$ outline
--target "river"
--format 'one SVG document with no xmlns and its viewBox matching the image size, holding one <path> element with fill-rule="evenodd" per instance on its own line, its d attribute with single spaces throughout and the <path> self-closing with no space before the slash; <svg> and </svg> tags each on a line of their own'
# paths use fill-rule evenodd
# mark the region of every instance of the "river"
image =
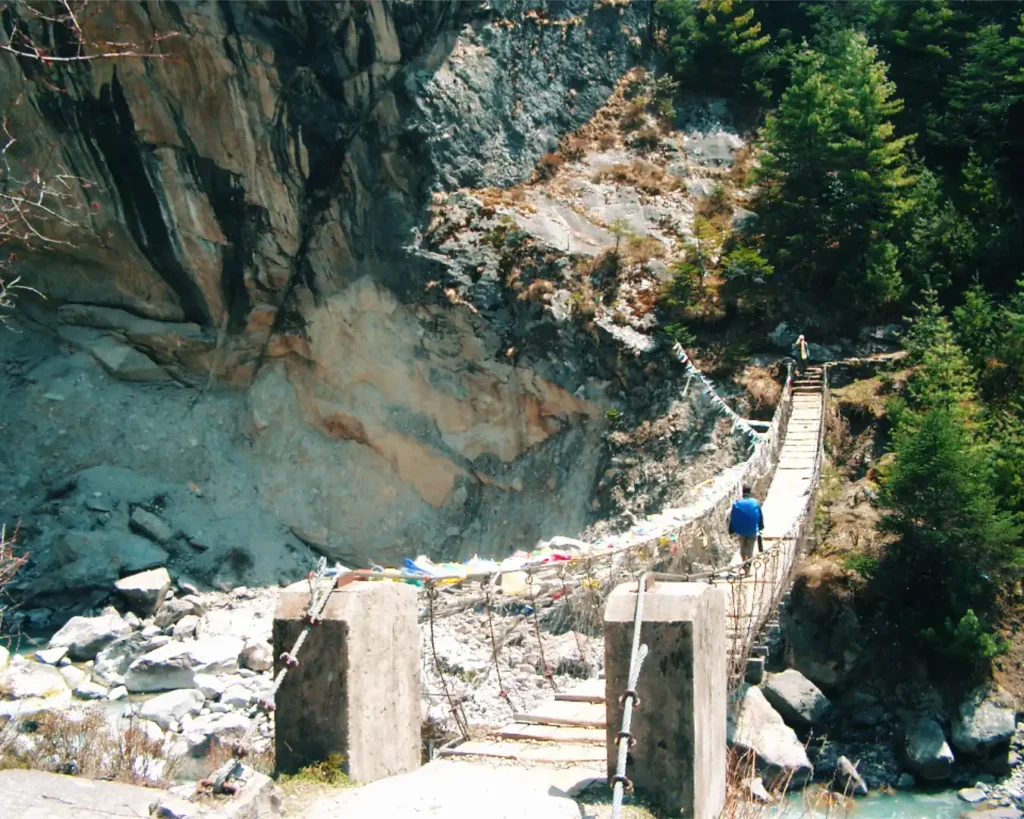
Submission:
<svg viewBox="0 0 1024 819">
<path fill-rule="evenodd" d="M 773 819 L 958 819 L 963 815 L 970 815 L 971 808 L 952 791 L 941 791 L 933 793 L 913 792 L 897 792 L 893 794 L 875 794 L 850 802 L 843 806 L 823 807 L 817 808 L 813 807 L 813 798 L 800 794 L 792 796 L 786 803 L 769 814 Z"/>
</svg>

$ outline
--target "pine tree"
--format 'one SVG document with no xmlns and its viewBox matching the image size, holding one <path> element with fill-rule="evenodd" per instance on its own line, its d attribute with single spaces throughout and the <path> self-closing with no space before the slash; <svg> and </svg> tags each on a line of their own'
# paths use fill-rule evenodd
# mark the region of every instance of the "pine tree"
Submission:
<svg viewBox="0 0 1024 819">
<path fill-rule="evenodd" d="M 979 410 L 975 373 L 955 339 L 951 323 L 943 313 L 935 290 L 926 290 L 924 302 L 915 306 L 917 310 L 903 343 L 909 354 L 908 362 L 917 366 L 907 382 L 906 393 L 910 415 L 894 413 L 897 427 L 903 424 L 913 428 L 917 417 L 934 409 L 941 409 L 968 426 L 968 432 L 973 431 L 973 423 L 978 416 Z"/>
<path fill-rule="evenodd" d="M 758 205 L 767 252 L 777 269 L 788 270 L 797 283 L 810 285 L 861 306 L 886 304 L 902 293 L 897 250 L 887 237 L 909 205 L 906 189 L 912 183 L 907 152 L 910 137 L 896 137 L 890 118 L 901 109 L 902 102 L 894 97 L 895 89 L 863 35 L 842 30 L 828 36 L 828 54 L 805 50 L 794 69 L 792 81 L 774 114 L 768 117 L 762 134 L 765 150 L 759 175 L 763 190 Z"/>
<path fill-rule="evenodd" d="M 947 620 L 952 630 L 970 610 L 982 613 L 992 610 L 999 575 L 1019 558 L 1014 544 L 1021 531 L 1009 514 L 999 511 L 982 448 L 950 409 L 935 407 L 924 413 L 916 424 L 897 430 L 893 447 L 895 458 L 883 477 L 879 503 L 886 512 L 880 527 L 896 538 L 887 548 L 878 573 L 889 613 L 908 627 L 911 639 Z"/>
<path fill-rule="evenodd" d="M 655 10 L 665 37 L 665 53 L 674 74 L 689 81 L 688 85 L 712 93 L 761 98 L 767 97 L 772 64 L 767 50 L 771 37 L 763 32 L 752 6 L 743 0 L 659 0 Z"/>
<path fill-rule="evenodd" d="M 951 75 L 946 92 L 947 112 L 943 120 L 945 140 L 956 147 L 983 149 L 990 158 L 1001 156 L 1009 143 L 1016 138 L 1008 128 L 1010 111 L 1024 99 L 1024 86 L 1020 79 L 1024 64 L 1024 38 L 1005 35 L 999 23 L 981 27 L 972 33 L 959 70 Z"/>
</svg>

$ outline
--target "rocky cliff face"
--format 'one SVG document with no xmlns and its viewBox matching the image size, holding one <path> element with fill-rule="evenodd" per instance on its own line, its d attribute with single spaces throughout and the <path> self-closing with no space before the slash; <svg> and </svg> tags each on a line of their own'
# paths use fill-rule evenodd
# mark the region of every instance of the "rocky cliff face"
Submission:
<svg viewBox="0 0 1024 819">
<path fill-rule="evenodd" d="M 48 223 L 48 236 L 73 242 L 27 258 L 22 271 L 48 300 L 24 305 L 22 335 L 3 335 L 5 413 L 12 435 L 0 484 L 0 518 L 22 520 L 41 575 L 65 570 L 78 559 L 57 543 L 69 532 L 131 526 L 136 506 L 167 519 L 170 534 L 161 547 L 203 581 L 271 581 L 305 565 L 304 546 L 359 565 L 428 551 L 444 557 L 505 553 L 556 533 L 580 531 L 601 505 L 591 500 L 607 461 L 605 412 L 616 393 L 642 386 L 645 406 L 665 411 L 672 384 L 651 385 L 651 364 L 612 322 L 579 331 L 551 304 L 518 301 L 501 281 L 489 295 L 456 286 L 473 257 L 425 236 L 447 190 L 510 186 L 529 177 L 538 158 L 596 113 L 625 71 L 643 57 L 649 10 L 645 3 L 515 2 L 99 3 L 83 26 L 96 39 L 150 42 L 154 34 L 179 33 L 161 44 L 167 59 L 101 61 L 50 69 L 0 53 L 0 86 L 18 142 L 10 158 L 25 170 L 47 158 L 83 181 L 65 214 L 78 228 Z M 676 413 L 675 433 L 690 424 L 695 432 L 670 450 L 698 455 L 718 433 L 705 410 Z"/>
</svg>

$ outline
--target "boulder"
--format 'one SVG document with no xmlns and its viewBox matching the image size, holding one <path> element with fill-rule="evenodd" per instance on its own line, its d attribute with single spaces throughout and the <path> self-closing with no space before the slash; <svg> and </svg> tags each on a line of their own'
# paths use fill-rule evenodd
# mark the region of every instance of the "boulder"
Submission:
<svg viewBox="0 0 1024 819">
<path fill-rule="evenodd" d="M 832 782 L 832 790 L 837 791 L 845 795 L 865 796 L 869 793 L 867 785 L 854 764 L 845 756 L 840 756 L 836 763 L 836 767 Z"/>
<path fill-rule="evenodd" d="M 219 636 L 205 637 L 186 644 L 191 666 L 196 673 L 213 674 L 238 672 L 239 667 L 239 657 L 244 646 L 244 640 L 228 635 Z"/>
<path fill-rule="evenodd" d="M 93 670 L 94 674 L 113 684 L 122 684 L 124 676 L 132 662 L 147 653 L 159 647 L 152 638 L 140 633 L 135 633 L 119 639 L 109 645 L 96 656 L 95 666 Z"/>
<path fill-rule="evenodd" d="M 757 772 L 771 781 L 788 779 L 793 787 L 798 787 L 808 781 L 814 772 L 804 746 L 793 731 L 767 701 L 760 689 L 744 684 L 739 689 L 729 714 L 728 729 L 729 743 L 740 751 L 754 753 Z"/>
<path fill-rule="evenodd" d="M 59 672 L 69 688 L 73 689 L 83 682 L 87 680 L 89 676 L 87 672 L 76 666 L 72 665 L 68 665 L 59 668 Z"/>
<path fill-rule="evenodd" d="M 7 699 L 19 700 L 29 698 L 37 698 L 49 701 L 53 700 L 70 701 L 70 690 L 58 669 L 53 666 L 23 660 L 18 662 L 12 662 L 0 675 L 0 689 Z"/>
<path fill-rule="evenodd" d="M 753 801 L 763 804 L 767 804 L 771 803 L 772 799 L 763 782 L 762 777 L 755 777 L 744 781 L 744 786 L 748 796 Z"/>
<path fill-rule="evenodd" d="M 220 702 L 232 708 L 241 709 L 247 708 L 251 704 L 255 698 L 254 692 L 244 685 L 237 683 L 229 686 L 223 693 L 220 698 Z"/>
<path fill-rule="evenodd" d="M 961 788 L 957 793 L 959 799 L 972 805 L 986 800 L 988 796 L 985 790 L 977 787 L 971 787 L 969 788 Z"/>
<path fill-rule="evenodd" d="M 107 694 L 107 699 L 110 701 L 118 701 L 127 698 L 129 693 L 127 688 L 123 685 L 119 685 L 110 689 Z"/>
<path fill-rule="evenodd" d="M 131 628 L 115 610 L 108 608 L 99 617 L 73 617 L 51 638 L 48 644 L 50 648 L 67 648 L 69 657 L 74 660 L 83 661 L 95 658 L 97 653 L 119 638 L 131 633 Z"/>
<path fill-rule="evenodd" d="M 195 686 L 198 690 L 202 691 L 208 700 L 217 700 L 224 692 L 228 686 L 228 682 L 214 675 L 210 674 L 199 673 L 194 676 L 194 682 Z"/>
<path fill-rule="evenodd" d="M 130 525 L 133 530 L 146 537 L 162 545 L 173 539 L 176 533 L 173 528 L 157 515 L 150 512 L 141 507 L 135 507 L 132 511 L 130 519 Z"/>
<path fill-rule="evenodd" d="M 124 684 L 132 693 L 165 691 L 174 689 L 194 687 L 194 673 L 188 645 L 180 642 L 172 641 L 165 645 L 144 654 L 130 664 L 124 676 Z"/>
<path fill-rule="evenodd" d="M 199 617 L 191 614 L 183 617 L 174 625 L 172 633 L 175 640 L 184 641 L 194 638 L 196 627 L 199 621 Z"/>
<path fill-rule="evenodd" d="M 941 726 L 934 719 L 924 718 L 917 721 L 906 731 L 905 750 L 908 765 L 915 774 L 926 780 L 946 780 L 950 775 L 954 761 L 954 756 L 946 740 Z"/>
<path fill-rule="evenodd" d="M 786 723 L 792 727 L 804 729 L 817 725 L 830 712 L 831 704 L 819 688 L 798 671 L 794 669 L 789 669 L 781 673 L 770 675 L 763 688 L 764 697 L 778 712 Z"/>
<path fill-rule="evenodd" d="M 38 661 L 50 665 L 57 665 L 68 653 L 68 646 L 60 646 L 58 647 L 50 648 L 34 652 L 34 658 Z"/>
<path fill-rule="evenodd" d="M 169 729 L 172 723 L 180 723 L 186 715 L 194 716 L 199 714 L 205 704 L 206 698 L 201 691 L 194 689 L 181 689 L 172 691 L 156 696 L 144 703 L 139 713 L 140 717 L 145 720 L 150 720 L 165 730 Z"/>
<path fill-rule="evenodd" d="M 79 595 L 84 591 L 95 589 L 108 590 L 120 576 L 132 574 L 165 565 L 169 556 L 165 550 L 147 540 L 125 532 L 107 531 L 82 531 L 72 530 L 65 533 L 53 543 L 53 558 L 56 564 L 48 568 L 27 590 L 29 598 L 70 592 Z"/>
<path fill-rule="evenodd" d="M 196 597 L 189 595 L 184 597 L 167 600 L 157 612 L 154 618 L 154 624 L 162 629 L 177 622 L 185 616 L 200 616 L 204 614 L 203 607 Z"/>
<path fill-rule="evenodd" d="M 769 335 L 769 339 L 773 345 L 779 348 L 787 350 L 794 344 L 800 333 L 792 328 L 785 322 L 781 322 Z"/>
<path fill-rule="evenodd" d="M 114 584 L 117 589 L 131 608 L 145 617 L 154 613 L 162 604 L 171 586 L 171 578 L 166 568 L 162 567 L 131 575 L 121 579 Z"/>
<path fill-rule="evenodd" d="M 1008 751 L 1010 742 L 1015 733 L 1017 705 L 1013 697 L 999 686 L 985 684 L 977 688 L 961 703 L 952 722 L 951 737 L 953 745 L 960 751 L 970 754 L 983 754 L 993 751 Z"/>
<path fill-rule="evenodd" d="M 188 754 L 194 757 L 206 757 L 217 747 L 227 747 L 233 740 L 242 738 L 250 726 L 250 719 L 236 712 L 228 713 L 203 715 L 192 720 L 183 732 Z"/>
<path fill-rule="evenodd" d="M 96 700 L 108 698 L 108 690 L 100 684 L 95 682 L 86 680 L 79 683 L 74 690 L 74 695 L 79 698 L 85 700 Z"/>
<path fill-rule="evenodd" d="M 273 665 L 273 650 L 269 643 L 262 641 L 249 641 L 244 647 L 239 657 L 242 667 L 259 672 L 270 670 Z"/>
</svg>

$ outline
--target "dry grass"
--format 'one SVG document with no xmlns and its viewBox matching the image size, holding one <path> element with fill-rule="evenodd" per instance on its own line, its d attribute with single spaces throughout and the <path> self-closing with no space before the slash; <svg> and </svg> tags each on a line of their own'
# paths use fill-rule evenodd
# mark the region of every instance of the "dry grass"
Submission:
<svg viewBox="0 0 1024 819">
<path fill-rule="evenodd" d="M 565 160 L 559 153 L 552 152 L 542 155 L 539 160 L 536 167 L 534 176 L 536 181 L 541 181 L 554 178 L 563 164 Z"/>
<path fill-rule="evenodd" d="M 551 298 L 555 291 L 555 285 L 550 281 L 542 279 L 538 279 L 531 282 L 526 287 L 521 289 L 517 296 L 517 300 L 546 304 L 550 302 Z"/>
<path fill-rule="evenodd" d="M 166 758 L 163 741 L 149 736 L 134 719 L 125 729 L 114 728 L 100 708 L 42 713 L 32 718 L 19 721 L 10 719 L 0 730 L 0 769 L 14 768 L 40 770 L 149 786 L 168 786 L 173 774 L 173 764 Z"/>
<path fill-rule="evenodd" d="M 594 174 L 592 179 L 595 183 L 608 182 L 631 185 L 641 191 L 654 195 L 670 192 L 679 189 L 679 180 L 674 175 L 667 173 L 663 167 L 643 160 L 638 160 L 630 164 L 617 164 L 601 169 Z"/>
<path fill-rule="evenodd" d="M 772 374 L 770 368 L 754 367 L 748 367 L 735 379 L 745 390 L 750 398 L 752 414 L 756 417 L 766 417 L 770 418 L 781 397 L 782 387 Z"/>
<path fill-rule="evenodd" d="M 754 164 L 754 152 L 751 143 L 746 143 L 736 153 L 733 166 L 729 171 L 729 178 L 735 189 L 742 189 L 747 187 L 750 183 L 750 179 Z"/>
</svg>

